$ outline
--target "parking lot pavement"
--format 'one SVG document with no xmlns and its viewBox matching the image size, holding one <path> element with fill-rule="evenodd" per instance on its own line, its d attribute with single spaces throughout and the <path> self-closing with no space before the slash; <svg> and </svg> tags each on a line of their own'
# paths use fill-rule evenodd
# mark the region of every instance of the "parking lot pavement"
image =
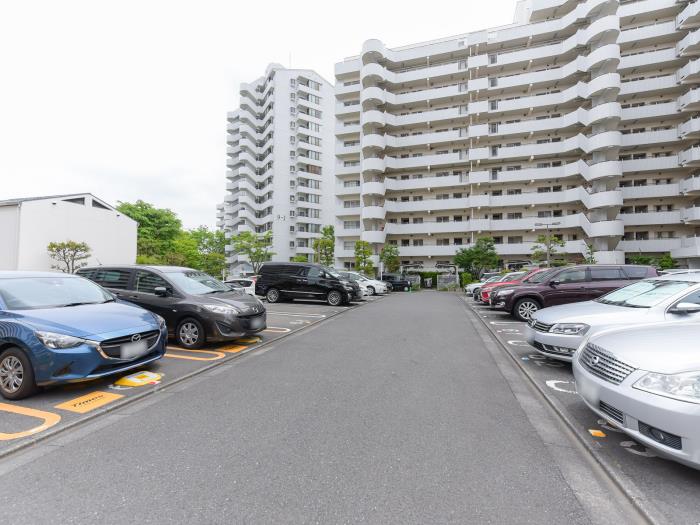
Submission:
<svg viewBox="0 0 700 525">
<path fill-rule="evenodd" d="M 10 401 L 0 398 L 0 457 L 31 444 L 59 431 L 67 430 L 92 418 L 98 418 L 118 407 L 166 387 L 193 375 L 252 351 L 281 337 L 348 310 L 378 300 L 378 296 L 368 297 L 361 303 L 348 306 L 331 307 L 323 303 L 308 301 L 297 301 L 290 303 L 267 304 L 267 329 L 255 336 L 226 343 L 210 345 L 198 350 L 186 350 L 170 344 L 164 358 L 140 370 L 100 380 L 44 389 L 32 397 L 18 401 Z"/>
<path fill-rule="evenodd" d="M 700 472 L 673 462 L 656 457 L 652 451 L 637 443 L 589 410 L 577 395 L 570 364 L 548 358 L 540 354 L 525 341 L 524 324 L 516 320 L 506 313 L 492 310 L 487 306 L 477 304 L 470 298 L 462 297 L 474 315 L 478 317 L 536 383 L 558 407 L 564 410 L 577 429 L 579 436 L 586 440 L 616 472 L 629 487 L 651 510 L 658 517 L 672 523 L 700 523 Z M 605 437 L 593 437 L 590 431 L 601 431 Z"/>
</svg>

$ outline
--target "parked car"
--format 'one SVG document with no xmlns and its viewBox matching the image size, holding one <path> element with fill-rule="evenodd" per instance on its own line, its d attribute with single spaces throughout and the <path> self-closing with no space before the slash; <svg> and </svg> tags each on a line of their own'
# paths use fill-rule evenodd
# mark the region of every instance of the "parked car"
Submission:
<svg viewBox="0 0 700 525">
<path fill-rule="evenodd" d="M 133 303 L 165 317 L 169 334 L 182 347 L 196 349 L 208 342 L 226 341 L 257 333 L 266 328 L 266 308 L 256 297 L 251 297 L 241 290 L 232 290 L 229 286 L 205 273 L 189 268 L 165 266 L 134 266 L 87 267 L 80 269 L 77 273 L 94 281 L 107 289 L 121 299 Z"/>
<path fill-rule="evenodd" d="M 160 316 L 134 305 L 119 301 L 110 293 L 89 280 L 69 274 L 45 272 L 0 272 L 0 394 L 7 399 L 22 399 L 34 393 L 38 386 L 84 381 L 122 372 L 149 364 L 161 358 L 165 353 L 167 334 L 165 320 Z"/>
<path fill-rule="evenodd" d="M 333 270 L 322 265 L 313 263 L 269 262 L 263 264 L 256 282 L 256 295 L 265 296 L 269 303 L 275 303 L 283 300 L 306 299 L 325 300 L 329 305 L 336 306 L 349 303 L 354 300 L 361 300 L 362 296 L 361 288 L 357 283 L 344 279 Z"/>
<path fill-rule="evenodd" d="M 507 274 L 507 279 L 505 280 L 501 279 L 493 282 L 484 284 L 480 289 L 479 294 L 479 300 L 484 303 L 488 304 L 491 290 L 499 286 L 518 284 L 521 282 L 522 278 L 526 277 L 529 272 L 516 272 Z"/>
<path fill-rule="evenodd" d="M 534 313 L 528 322 L 526 329 L 526 339 L 540 353 L 560 360 L 571 361 L 574 353 L 585 337 L 599 331 L 617 326 L 646 324 L 665 321 L 678 322 L 693 320 L 700 322 L 700 272 L 673 274 L 635 282 L 594 300 L 545 308 Z"/>
<path fill-rule="evenodd" d="M 484 285 L 489 284 L 499 283 L 503 282 L 504 283 L 509 281 L 513 278 L 521 275 L 525 272 L 510 272 L 498 276 L 493 280 L 488 283 L 484 283 Z M 481 302 L 481 291 L 483 286 L 475 289 L 473 297 L 474 301 Z"/>
<path fill-rule="evenodd" d="M 658 455 L 678 462 L 696 469 L 700 469 L 700 354 L 697 349 L 700 338 L 700 323 L 665 323 L 602 331 L 592 335 L 574 355 L 573 368 L 578 394 L 592 411 L 613 424 L 636 441 L 653 450 Z"/>
<path fill-rule="evenodd" d="M 480 289 L 484 284 L 494 282 L 498 280 L 503 276 L 499 274 L 488 277 L 483 277 L 480 281 L 468 284 L 465 287 L 465 293 L 469 296 L 473 297 L 479 293 Z"/>
<path fill-rule="evenodd" d="M 494 298 L 497 292 L 504 287 L 513 286 L 531 282 L 537 275 L 548 270 L 541 268 L 537 268 L 528 271 L 522 276 L 510 282 L 495 283 L 488 296 L 488 302 L 492 310 L 496 308 Z"/>
<path fill-rule="evenodd" d="M 399 274 L 385 273 L 382 276 L 382 280 L 386 282 L 391 284 L 392 291 L 409 291 L 412 286 L 411 282 L 409 281 L 403 276 Z"/>
<path fill-rule="evenodd" d="M 250 295 L 255 296 L 255 278 L 247 278 L 237 277 L 235 278 L 227 278 L 224 282 L 229 285 L 235 284 L 237 287 L 241 288 Z"/>
<path fill-rule="evenodd" d="M 338 270 L 339 275 L 344 278 L 351 281 L 356 281 L 361 287 L 364 286 L 370 296 L 378 294 L 385 294 L 387 291 L 387 285 L 385 282 L 373 279 L 370 279 L 359 273 L 343 270 Z"/>
<path fill-rule="evenodd" d="M 508 311 L 521 321 L 528 321 L 535 312 L 546 307 L 590 300 L 635 281 L 658 275 L 656 269 L 650 266 L 624 265 L 580 265 L 566 267 L 554 268 L 536 275 L 531 281 L 499 290 L 494 300 L 496 309 Z"/>
</svg>

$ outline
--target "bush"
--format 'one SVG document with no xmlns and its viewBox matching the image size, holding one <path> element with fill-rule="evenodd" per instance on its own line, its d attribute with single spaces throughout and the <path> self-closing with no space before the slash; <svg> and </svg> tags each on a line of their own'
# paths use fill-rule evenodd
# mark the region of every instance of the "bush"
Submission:
<svg viewBox="0 0 700 525">
<path fill-rule="evenodd" d="M 459 274 L 460 282 L 460 287 L 462 287 L 466 286 L 466 285 L 476 281 L 472 275 L 468 272 L 463 272 Z"/>
</svg>

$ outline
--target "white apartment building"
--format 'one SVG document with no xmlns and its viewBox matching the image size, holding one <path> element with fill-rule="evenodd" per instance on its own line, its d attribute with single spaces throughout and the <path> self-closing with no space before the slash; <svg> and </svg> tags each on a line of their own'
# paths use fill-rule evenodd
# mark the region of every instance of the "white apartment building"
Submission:
<svg viewBox="0 0 700 525">
<path fill-rule="evenodd" d="M 91 248 L 91 256 L 86 262 L 91 265 L 135 264 L 137 254 L 137 223 L 102 200 L 88 193 L 11 199 L 0 201 L 0 237 L 2 244 L 0 251 L 0 270 L 13 270 L 40 271 L 49 270 L 58 263 L 49 257 L 46 247 L 52 242 L 84 242 Z"/>
<path fill-rule="evenodd" d="M 264 232 L 272 230 L 274 261 L 288 261 L 298 255 L 311 256 L 313 239 L 319 237 L 322 226 L 333 223 L 334 185 L 334 114 L 335 104 L 333 86 L 312 70 L 287 69 L 278 64 L 270 64 L 263 76 L 251 83 L 240 84 L 240 108 L 228 114 L 226 193 L 224 203 L 217 207 L 217 225 L 224 228 L 227 238 L 243 231 Z M 251 269 L 244 256 L 237 254 L 228 245 L 226 258 L 229 273 L 234 274 Z"/>
<path fill-rule="evenodd" d="M 668 252 L 683 264 L 700 267 L 700 176 L 700 1 L 666 0 L 529 0 L 518 3 L 515 24 L 390 50 L 377 40 L 365 41 L 360 55 L 336 64 L 336 254 L 341 265 L 352 266 L 354 242 L 359 238 L 372 243 L 376 254 L 385 243 L 398 245 L 401 261 L 429 265 L 450 261 L 455 252 L 483 236 L 493 236 L 504 262 L 529 261 L 533 243 L 547 228 L 565 241 L 564 251 L 570 260 L 581 260 L 588 242 L 594 246 L 598 263 L 620 263 L 634 254 L 657 255 Z"/>
</svg>

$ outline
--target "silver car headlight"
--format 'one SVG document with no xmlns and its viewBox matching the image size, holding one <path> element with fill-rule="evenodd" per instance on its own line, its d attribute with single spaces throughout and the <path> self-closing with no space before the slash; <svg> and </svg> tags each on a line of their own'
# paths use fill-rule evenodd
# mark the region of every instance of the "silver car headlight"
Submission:
<svg viewBox="0 0 700 525">
<path fill-rule="evenodd" d="M 165 319 L 161 316 L 155 313 L 151 312 L 153 316 L 158 323 L 159 327 L 161 330 L 165 328 L 166 327 L 166 323 Z"/>
<path fill-rule="evenodd" d="M 221 314 L 231 314 L 235 315 L 241 312 L 240 310 L 232 306 L 221 305 L 213 304 L 203 304 L 202 307 L 211 312 Z"/>
<path fill-rule="evenodd" d="M 557 323 L 552 326 L 549 331 L 551 333 L 567 335 L 582 335 L 586 333 L 590 327 L 586 324 L 580 323 Z"/>
<path fill-rule="evenodd" d="M 503 290 L 495 292 L 495 295 L 498 296 L 504 296 L 512 294 L 516 290 L 512 289 L 505 289 L 507 290 Z"/>
<path fill-rule="evenodd" d="M 700 371 L 694 371 L 668 375 L 664 374 L 649 372 L 633 384 L 633 388 L 654 394 L 687 402 L 700 403 Z"/>
<path fill-rule="evenodd" d="M 52 349 L 67 349 L 76 347 L 86 343 L 90 343 L 90 341 L 84 339 L 63 334 L 41 331 L 36 331 L 35 334 L 45 347 Z"/>
</svg>

